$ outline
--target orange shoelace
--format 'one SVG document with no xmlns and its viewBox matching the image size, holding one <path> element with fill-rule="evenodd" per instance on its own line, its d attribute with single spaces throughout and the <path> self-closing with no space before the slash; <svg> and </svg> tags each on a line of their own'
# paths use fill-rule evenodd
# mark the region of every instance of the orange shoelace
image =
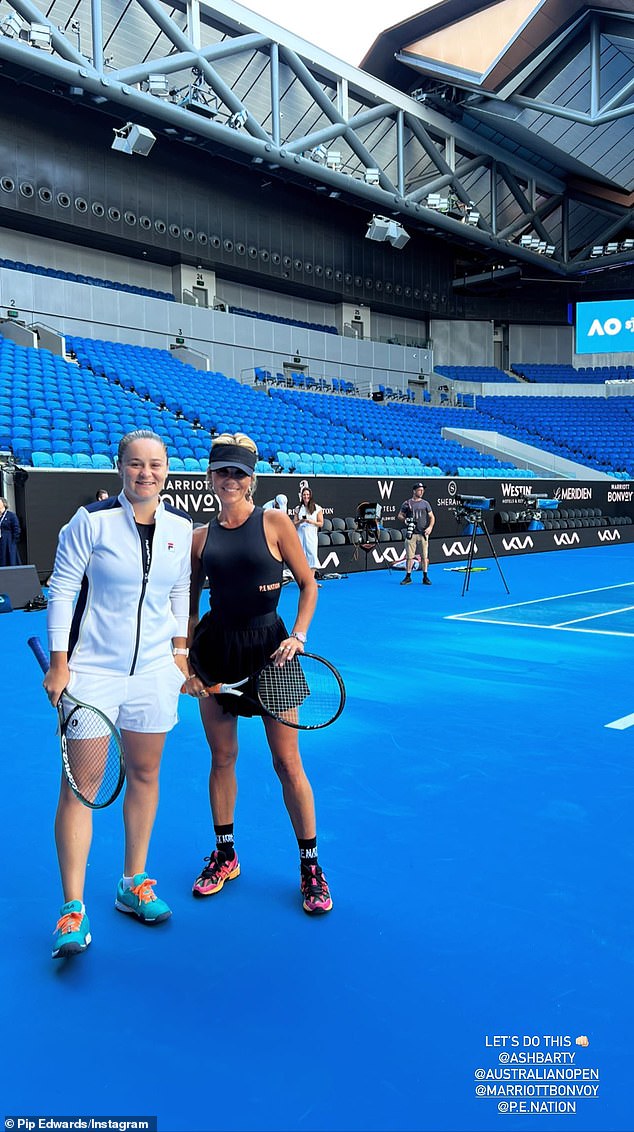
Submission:
<svg viewBox="0 0 634 1132">
<path fill-rule="evenodd" d="M 61 917 L 57 923 L 55 931 L 63 934 L 67 934 L 80 931 L 83 914 L 80 912 L 70 912 Z"/>
<path fill-rule="evenodd" d="M 130 891 L 143 903 L 151 902 L 156 899 L 155 895 L 152 891 L 152 886 L 156 884 L 156 879 L 146 878 L 140 885 L 131 887 Z"/>
</svg>

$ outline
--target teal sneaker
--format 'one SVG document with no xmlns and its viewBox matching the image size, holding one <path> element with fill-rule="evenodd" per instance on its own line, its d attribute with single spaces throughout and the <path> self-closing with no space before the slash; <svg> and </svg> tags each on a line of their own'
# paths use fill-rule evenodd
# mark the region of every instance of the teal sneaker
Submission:
<svg viewBox="0 0 634 1132">
<path fill-rule="evenodd" d="M 52 952 L 52 958 L 62 958 L 84 952 L 91 943 L 90 924 L 81 901 L 73 900 L 64 904 L 60 911 L 60 916 L 55 929 L 55 940 Z"/>
<path fill-rule="evenodd" d="M 146 873 L 134 875 L 131 889 L 124 889 L 122 880 L 118 884 L 115 908 L 120 911 L 132 914 L 146 924 L 156 924 L 169 918 L 172 914 L 169 906 L 152 892 L 152 886 L 156 885 L 156 880 L 150 879 Z"/>
</svg>

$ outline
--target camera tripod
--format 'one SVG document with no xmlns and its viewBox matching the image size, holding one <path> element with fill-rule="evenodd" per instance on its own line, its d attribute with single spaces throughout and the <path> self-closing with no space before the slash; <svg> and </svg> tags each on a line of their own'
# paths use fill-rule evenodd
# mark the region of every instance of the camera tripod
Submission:
<svg viewBox="0 0 634 1132">
<path fill-rule="evenodd" d="M 472 508 L 465 513 L 466 521 L 471 524 L 471 533 L 467 556 L 467 560 L 461 596 L 464 596 L 469 588 L 470 579 L 473 568 L 473 560 L 476 548 L 476 539 L 479 527 L 486 538 L 492 555 L 495 561 L 507 594 L 511 593 L 503 573 L 481 509 Z"/>
</svg>

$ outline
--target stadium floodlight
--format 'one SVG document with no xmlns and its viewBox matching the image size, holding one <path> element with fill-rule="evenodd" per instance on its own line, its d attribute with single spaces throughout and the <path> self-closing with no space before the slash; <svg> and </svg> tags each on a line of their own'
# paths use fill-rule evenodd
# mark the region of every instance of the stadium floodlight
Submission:
<svg viewBox="0 0 634 1132">
<path fill-rule="evenodd" d="M 326 159 L 326 167 L 334 171 L 338 171 L 341 170 L 342 164 L 342 159 L 340 151 L 329 150 Z"/>
<path fill-rule="evenodd" d="M 606 244 L 606 254 L 615 254 L 618 250 L 618 242 L 613 241 Z"/>
<path fill-rule="evenodd" d="M 170 86 L 167 74 L 150 74 L 147 80 L 147 93 L 160 98 L 169 98 L 170 94 Z"/>
<path fill-rule="evenodd" d="M 634 239 L 628 238 L 623 241 L 621 245 L 621 251 L 628 251 L 634 249 Z"/>
<path fill-rule="evenodd" d="M 122 127 L 114 130 L 115 136 L 111 148 L 130 155 L 135 154 L 147 157 L 156 142 L 156 136 L 148 128 L 129 122 Z"/>
<path fill-rule="evenodd" d="M 527 248 L 531 246 L 532 241 L 532 237 L 527 234 L 521 236 L 520 241 L 520 246 Z"/>
<path fill-rule="evenodd" d="M 318 164 L 325 165 L 328 154 L 327 146 L 321 144 L 311 149 L 309 156 L 311 160 Z"/>
<path fill-rule="evenodd" d="M 28 41 L 31 46 L 43 50 L 52 50 L 52 32 L 49 25 L 36 23 L 32 23 L 28 31 Z"/>
<path fill-rule="evenodd" d="M 478 225 L 480 218 L 480 213 L 477 209 L 472 209 L 468 211 L 466 218 L 468 223 L 474 226 Z"/>
<path fill-rule="evenodd" d="M 234 130 L 240 130 L 245 126 L 249 115 L 247 110 L 243 108 L 241 111 L 232 113 L 227 122 L 227 125 Z"/>
<path fill-rule="evenodd" d="M 4 16 L 0 22 L 0 30 L 5 37 L 9 38 L 19 38 L 21 32 L 25 26 L 22 20 L 16 12 L 12 11 Z"/>
<path fill-rule="evenodd" d="M 367 184 L 372 185 L 380 185 L 380 172 L 378 168 L 366 168 L 364 175 L 364 179 Z"/>
<path fill-rule="evenodd" d="M 591 253 L 591 257 L 595 258 L 604 255 L 604 249 L 603 245 L 597 245 L 592 247 Z"/>
</svg>

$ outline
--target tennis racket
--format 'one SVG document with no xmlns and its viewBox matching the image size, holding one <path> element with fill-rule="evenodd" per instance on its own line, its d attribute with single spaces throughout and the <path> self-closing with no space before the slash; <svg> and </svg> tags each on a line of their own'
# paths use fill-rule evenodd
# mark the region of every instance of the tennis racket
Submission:
<svg viewBox="0 0 634 1132">
<path fill-rule="evenodd" d="M 282 665 L 268 664 L 255 674 L 234 683 L 217 683 L 206 688 L 207 692 L 213 694 L 245 695 L 253 702 L 257 702 L 267 715 L 288 726 L 301 730 L 315 730 L 329 726 L 339 717 L 345 705 L 346 695 L 344 683 L 336 668 L 323 658 L 309 653 L 297 653 Z M 241 690 L 248 682 L 250 686 L 248 691 Z"/>
<path fill-rule="evenodd" d="M 106 715 L 96 708 L 78 701 L 64 690 L 57 704 L 62 765 L 66 779 L 72 791 L 82 803 L 92 809 L 102 809 L 111 804 L 119 795 L 125 779 L 125 767 L 122 742 L 119 733 Z M 45 674 L 48 670 L 50 660 L 38 637 L 31 637 L 27 642 Z"/>
</svg>

